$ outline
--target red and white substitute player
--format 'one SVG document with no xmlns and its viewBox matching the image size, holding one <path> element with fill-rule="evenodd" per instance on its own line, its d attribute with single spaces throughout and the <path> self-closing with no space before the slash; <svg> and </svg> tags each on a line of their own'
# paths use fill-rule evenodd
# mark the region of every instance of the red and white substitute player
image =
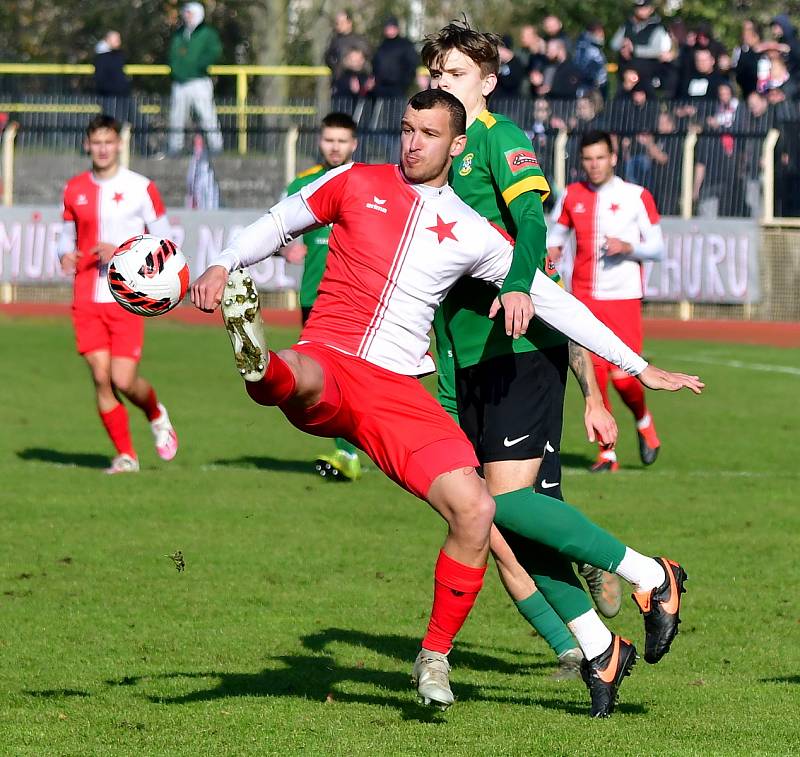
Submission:
<svg viewBox="0 0 800 757">
<path fill-rule="evenodd" d="M 63 199 L 63 230 L 58 242 L 58 252 L 63 272 L 74 274 L 72 313 L 78 351 L 88 363 L 94 382 L 98 412 L 117 453 L 106 473 L 136 472 L 139 468 L 138 459 L 132 443 L 127 412 L 118 395 L 123 395 L 144 412 L 150 422 L 158 455 L 165 460 L 171 460 L 177 452 L 178 440 L 165 408 L 157 399 L 154 388 L 136 372 L 142 352 L 144 333 L 144 319 L 123 309 L 112 297 L 106 278 L 107 266 L 117 246 L 131 237 L 147 232 L 168 238 L 170 230 L 162 200 L 154 183 L 147 178 L 120 166 L 120 126 L 111 116 L 102 115 L 93 119 L 87 127 L 85 147 L 91 158 L 93 168 L 70 179 L 65 187 Z"/>
<path fill-rule="evenodd" d="M 575 254 L 571 288 L 574 296 L 583 302 L 599 320 L 606 324 L 635 352 L 641 353 L 643 341 L 641 302 L 643 295 L 642 261 L 659 259 L 665 250 L 659 215 L 652 196 L 646 188 L 624 181 L 615 175 L 616 158 L 609 133 L 590 130 L 581 141 L 581 161 L 588 180 L 570 184 L 554 209 L 547 243 L 550 259 L 557 263 L 573 230 L 575 234 Z M 611 410 L 608 388 L 609 377 L 623 401 L 633 413 L 636 423 L 641 461 L 648 466 L 656 460 L 660 445 L 654 423 L 646 404 L 643 386 L 640 382 L 596 354 L 592 354 L 593 365 L 606 408 Z M 598 458 L 591 470 L 595 472 L 618 470 L 618 464 L 615 450 L 603 444 L 601 439 Z"/>
</svg>

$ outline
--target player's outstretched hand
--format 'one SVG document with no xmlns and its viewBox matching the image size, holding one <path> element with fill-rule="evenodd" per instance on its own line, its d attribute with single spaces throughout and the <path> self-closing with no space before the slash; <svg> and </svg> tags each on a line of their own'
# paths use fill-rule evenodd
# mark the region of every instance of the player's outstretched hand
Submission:
<svg viewBox="0 0 800 757">
<path fill-rule="evenodd" d="M 63 255 L 60 260 L 62 272 L 67 275 L 74 274 L 76 271 L 77 260 L 78 256 L 76 252 L 71 252 Z"/>
<path fill-rule="evenodd" d="M 588 441 L 592 443 L 598 440 L 612 449 L 615 445 L 618 437 L 618 428 L 614 417 L 605 407 L 601 401 L 591 402 L 587 400 L 584 415 L 584 420 Z"/>
<path fill-rule="evenodd" d="M 681 389 L 686 388 L 690 390 L 696 394 L 700 394 L 705 386 L 698 376 L 689 375 L 681 373 L 669 372 L 652 365 L 648 365 L 637 377 L 645 386 L 651 389 L 658 390 L 677 391 Z"/>
<path fill-rule="evenodd" d="M 213 312 L 220 304 L 229 273 L 224 266 L 211 266 L 191 285 L 190 292 L 191 300 L 194 305 L 205 312 Z"/>
<path fill-rule="evenodd" d="M 497 315 L 501 308 L 505 310 L 505 326 L 506 334 L 516 339 L 526 333 L 530 321 L 534 314 L 534 307 L 529 294 L 521 292 L 508 292 L 497 297 L 490 308 L 489 317 L 493 319 Z"/>
</svg>

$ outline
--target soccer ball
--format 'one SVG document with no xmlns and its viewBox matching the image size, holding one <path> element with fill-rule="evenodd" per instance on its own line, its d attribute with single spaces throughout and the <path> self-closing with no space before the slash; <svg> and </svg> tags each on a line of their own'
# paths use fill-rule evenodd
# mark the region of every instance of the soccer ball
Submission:
<svg viewBox="0 0 800 757">
<path fill-rule="evenodd" d="M 178 305 L 185 295 L 189 284 L 189 267 L 181 250 L 170 240 L 150 235 L 139 235 L 129 239 L 117 248 L 108 268 L 107 275 L 110 290 L 116 301 L 126 310 L 142 316 L 154 316 L 166 313 Z"/>
</svg>

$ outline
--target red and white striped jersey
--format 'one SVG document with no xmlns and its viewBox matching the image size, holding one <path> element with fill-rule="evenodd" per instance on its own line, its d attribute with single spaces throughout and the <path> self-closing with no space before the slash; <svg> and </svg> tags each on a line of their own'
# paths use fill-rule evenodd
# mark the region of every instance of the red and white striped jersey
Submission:
<svg viewBox="0 0 800 757">
<path fill-rule="evenodd" d="M 664 244 L 659 225 L 660 218 L 651 194 L 647 189 L 615 177 L 599 188 L 585 181 L 570 184 L 560 198 L 551 216 L 552 223 L 547 240 L 547 247 L 564 247 L 573 229 L 575 234 L 575 256 L 572 274 L 571 290 L 578 297 L 604 300 L 639 299 L 643 296 L 641 259 L 660 256 Z M 632 245 L 634 251 L 632 255 L 605 255 L 606 238 L 617 238 Z"/>
<path fill-rule="evenodd" d="M 437 187 L 408 183 L 396 165 L 349 164 L 333 170 L 300 190 L 304 202 L 318 223 L 333 224 L 326 267 L 315 305 L 300 340 L 322 343 L 401 374 L 418 375 L 436 370 L 428 350 L 428 334 L 435 310 L 454 283 L 465 275 L 501 284 L 510 267 L 513 247 L 501 232 L 457 197 L 449 185 Z"/>
<path fill-rule="evenodd" d="M 76 248 L 80 254 L 77 261 L 74 288 L 74 301 L 112 302 L 113 298 L 108 287 L 106 276 L 107 265 L 100 265 L 98 255 L 89 253 L 98 242 L 118 245 L 133 236 L 144 233 L 147 226 L 165 214 L 165 207 L 155 184 L 144 176 L 121 167 L 113 177 L 105 180 L 96 179 L 90 170 L 70 179 L 63 192 L 63 218 L 65 222 L 74 222 L 77 236 Z"/>
</svg>

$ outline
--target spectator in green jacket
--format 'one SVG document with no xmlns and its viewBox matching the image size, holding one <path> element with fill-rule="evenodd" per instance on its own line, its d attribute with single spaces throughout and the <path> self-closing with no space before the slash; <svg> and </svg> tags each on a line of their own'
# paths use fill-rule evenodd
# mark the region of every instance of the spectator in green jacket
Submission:
<svg viewBox="0 0 800 757">
<path fill-rule="evenodd" d="M 183 23 L 172 36 L 169 51 L 169 64 L 171 68 L 172 87 L 170 108 L 168 153 L 174 155 L 182 152 L 184 141 L 184 131 L 190 110 L 194 110 L 204 133 L 210 153 L 222 152 L 222 137 L 214 102 L 213 85 L 207 71 L 208 67 L 218 60 L 222 51 L 221 40 L 216 30 L 204 23 L 205 11 L 200 2 L 189 2 L 182 6 L 181 15 Z"/>
</svg>

